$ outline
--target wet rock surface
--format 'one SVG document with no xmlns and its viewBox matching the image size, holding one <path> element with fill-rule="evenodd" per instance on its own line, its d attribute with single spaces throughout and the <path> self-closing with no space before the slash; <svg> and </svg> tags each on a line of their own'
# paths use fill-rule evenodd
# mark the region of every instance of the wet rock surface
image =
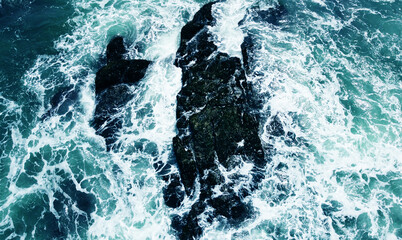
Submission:
<svg viewBox="0 0 402 240">
<path fill-rule="evenodd" d="M 205 5 L 196 13 L 192 21 L 185 25 L 181 32 L 181 39 L 175 62 L 175 66 L 182 68 L 182 88 L 177 97 L 177 108 L 176 113 L 178 134 L 173 140 L 173 148 L 185 193 L 188 197 L 198 199 L 192 206 L 190 211 L 183 216 L 173 216 L 172 221 L 172 226 L 177 232 L 179 239 L 191 239 L 200 237 L 202 230 L 200 220 L 200 215 L 206 215 L 207 222 L 211 222 L 215 219 L 221 219 L 233 225 L 239 224 L 251 216 L 253 211 L 250 205 L 244 200 L 263 178 L 262 170 L 267 163 L 259 136 L 259 124 L 258 115 L 253 114 L 251 94 L 251 86 L 246 80 L 245 68 L 240 59 L 217 51 L 217 47 L 213 42 L 207 27 L 215 25 L 215 20 L 212 15 L 212 8 L 216 1 Z M 180 206 L 183 198 L 180 192 L 178 177 L 173 177 L 169 185 L 165 188 L 164 197 L 167 205 L 171 207 Z M 237 169 L 246 165 L 251 165 L 251 172 L 247 176 L 237 173 Z M 244 181 L 243 187 L 238 187 L 238 181 Z M 206 211 L 207 207 L 212 207 L 214 211 Z M 230 174 L 226 172 L 236 172 Z"/>
<path fill-rule="evenodd" d="M 96 97 L 97 104 L 95 110 L 94 118 L 91 124 L 95 129 L 97 134 L 102 136 L 105 138 L 107 150 L 110 151 L 117 138 L 116 132 L 122 127 L 123 121 L 119 116 L 120 109 L 131 100 L 133 96 L 129 86 L 138 82 L 144 77 L 148 67 L 151 62 L 146 60 L 127 60 L 123 59 L 124 54 L 127 52 L 122 37 L 118 36 L 111 40 L 107 47 L 106 53 L 107 57 L 107 65 L 103 67 L 97 72 L 95 81 Z"/>
<path fill-rule="evenodd" d="M 108 64 L 100 69 L 97 73 L 95 81 L 96 89 L 96 93 L 98 94 L 105 90 L 110 88 L 115 85 L 123 83 L 129 84 L 133 84 L 141 80 L 145 75 L 147 69 L 150 62 L 146 60 L 127 60 L 123 59 L 113 60 L 108 59 Z"/>
</svg>

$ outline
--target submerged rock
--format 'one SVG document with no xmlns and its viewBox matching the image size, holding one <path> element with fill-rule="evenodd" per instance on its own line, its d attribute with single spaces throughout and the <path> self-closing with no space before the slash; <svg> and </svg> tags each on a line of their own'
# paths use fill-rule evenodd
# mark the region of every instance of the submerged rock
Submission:
<svg viewBox="0 0 402 240">
<path fill-rule="evenodd" d="M 55 114 L 59 115 L 63 115 L 67 113 L 78 100 L 79 96 L 79 92 L 73 87 L 75 86 L 69 86 L 61 89 L 51 98 L 50 103 L 51 107 L 50 108 L 42 117 L 43 120 Z"/>
<path fill-rule="evenodd" d="M 263 22 L 278 26 L 284 18 L 284 17 L 287 13 L 287 11 L 283 4 L 279 2 L 275 7 L 267 8 L 269 9 L 261 10 L 259 6 L 252 7 L 248 9 L 248 13 L 245 18 L 240 21 L 238 25 L 242 25 L 247 21 L 245 20 L 250 19 L 256 22 Z"/>
<path fill-rule="evenodd" d="M 192 21 L 185 25 L 181 32 L 181 41 L 174 64 L 182 69 L 182 88 L 177 97 L 177 108 L 176 113 L 178 134 L 173 140 L 173 149 L 186 195 L 198 199 L 189 212 L 183 216 L 175 216 L 172 220 L 172 227 L 177 230 L 180 239 L 189 239 L 198 238 L 203 232 L 198 220 L 200 214 L 205 214 L 211 222 L 214 218 L 223 219 L 232 224 L 239 224 L 252 215 L 252 207 L 243 200 L 261 179 L 261 171 L 266 165 L 266 161 L 259 136 L 259 121 L 257 115 L 252 114 L 251 101 L 249 97 L 251 86 L 247 83 L 244 67 L 240 59 L 217 51 L 217 46 L 211 41 L 212 37 L 207 27 L 216 24 L 211 12 L 213 5 L 216 1 L 205 5 L 196 13 Z M 180 206 L 181 196 L 177 197 L 174 189 L 178 189 L 178 180 L 170 181 L 164 192 L 164 196 L 167 206 L 175 207 Z M 246 176 L 239 174 L 228 175 L 223 173 L 243 166 L 250 163 L 253 167 L 251 173 Z M 246 179 L 240 190 L 235 190 L 235 184 L 242 179 Z M 199 195 L 195 197 L 196 181 L 199 181 Z M 214 212 L 205 212 L 206 206 L 212 207 Z"/>
<path fill-rule="evenodd" d="M 123 59 L 124 54 L 127 52 L 122 37 L 118 36 L 111 40 L 107 47 L 106 56 L 107 54 L 107 65 L 103 67 L 97 72 L 95 81 L 96 97 L 97 104 L 95 110 L 94 118 L 91 124 L 95 129 L 97 134 L 103 136 L 105 139 L 108 152 L 117 139 L 116 133 L 122 126 L 123 122 L 119 115 L 120 110 L 133 96 L 129 86 L 138 82 L 144 77 L 148 67 L 151 62 L 146 60 L 127 60 Z"/>
<path fill-rule="evenodd" d="M 276 7 L 267 9 L 268 10 L 261 10 L 255 11 L 254 20 L 257 20 L 264 21 L 271 24 L 275 25 L 279 25 L 280 21 L 284 18 L 283 17 L 286 13 L 287 12 L 283 4 L 279 3 Z"/>
</svg>

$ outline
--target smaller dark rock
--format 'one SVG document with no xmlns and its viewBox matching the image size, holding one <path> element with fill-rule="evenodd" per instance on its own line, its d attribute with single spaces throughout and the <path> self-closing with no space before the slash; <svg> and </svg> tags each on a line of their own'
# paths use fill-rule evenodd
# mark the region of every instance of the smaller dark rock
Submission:
<svg viewBox="0 0 402 240">
<path fill-rule="evenodd" d="M 197 216 L 204 212 L 206 206 L 205 203 L 198 201 L 192 207 L 189 213 L 182 216 L 175 215 L 172 219 L 172 228 L 176 230 L 178 232 L 178 236 L 180 240 L 186 240 L 197 239 L 201 236 L 202 232 L 202 229 L 200 225 L 199 227 Z"/>
<path fill-rule="evenodd" d="M 109 64 L 101 68 L 97 73 L 95 81 L 96 90 L 96 94 L 98 94 L 102 91 L 111 87 L 112 86 L 123 83 L 129 84 L 133 84 L 137 82 L 143 78 L 149 65 L 152 62 L 145 60 L 125 60 L 121 59 L 109 63 Z"/>
<path fill-rule="evenodd" d="M 170 175 L 169 184 L 163 188 L 163 195 L 166 205 L 170 207 L 175 208 L 179 207 L 184 198 L 184 191 L 181 183 L 178 174 L 173 174 L 175 175 Z"/>
<path fill-rule="evenodd" d="M 117 85 L 110 88 L 106 91 L 101 94 L 100 94 L 95 111 L 95 114 L 99 113 L 102 114 L 108 114 L 109 116 L 114 114 L 118 112 L 120 107 L 124 106 L 133 96 L 132 92 L 128 86 L 124 84 L 119 84 L 121 85 Z"/>
<path fill-rule="evenodd" d="M 91 125 L 95 128 L 97 134 L 105 138 L 107 148 L 108 152 L 111 148 L 111 145 L 116 141 L 117 137 L 115 134 L 122 126 L 122 120 L 117 116 L 115 116 L 119 111 L 133 96 L 128 86 L 123 84 L 121 84 L 112 87 L 104 92 L 98 97 L 99 101 L 95 109 L 95 114 L 94 119 Z"/>
<path fill-rule="evenodd" d="M 283 128 L 282 124 L 278 116 L 274 116 L 271 122 L 267 127 L 267 129 L 270 133 L 272 135 L 277 137 L 282 136 L 286 133 L 285 132 Z"/>
<path fill-rule="evenodd" d="M 233 193 L 228 193 L 230 194 L 225 194 L 215 198 L 211 199 L 211 204 L 215 209 L 215 210 L 218 214 L 223 216 L 226 217 L 229 222 L 233 224 L 237 224 L 242 222 L 243 221 L 247 218 L 251 216 L 250 211 L 251 213 L 251 206 L 250 206 L 245 203 L 241 201 L 240 197 L 236 195 Z"/>
<path fill-rule="evenodd" d="M 123 59 L 123 55 L 127 52 L 125 47 L 123 37 L 117 36 L 111 40 L 107 47 L 106 53 L 108 64 L 100 69 L 96 74 L 95 83 L 95 87 L 97 106 L 96 106 L 94 118 L 91 124 L 95 129 L 97 134 L 103 136 L 105 139 L 108 152 L 117 139 L 116 132 L 122 127 L 123 121 L 118 114 L 120 110 L 133 96 L 132 92 L 128 86 L 138 82 L 144 77 L 149 65 L 152 62 L 145 60 L 127 60 Z M 148 149 L 150 154 L 155 156 L 156 152 L 151 147 Z"/>
<path fill-rule="evenodd" d="M 215 23 L 215 19 L 213 18 L 211 9 L 212 7 L 216 2 L 212 2 L 203 6 L 194 16 L 193 20 L 188 23 L 182 28 L 181 33 L 181 45 L 184 44 L 190 40 L 203 28 L 207 25 L 212 25 L 212 27 Z"/>
<path fill-rule="evenodd" d="M 219 184 L 223 182 L 224 181 L 224 177 L 220 174 L 219 170 L 215 168 L 216 169 L 211 169 L 207 170 L 209 171 L 204 181 L 202 182 L 207 186 L 214 186 Z"/>
<path fill-rule="evenodd" d="M 124 54 L 127 52 L 125 47 L 123 38 L 121 36 L 117 36 L 110 41 L 107 47 L 106 54 L 108 63 L 109 62 L 119 60 L 123 58 L 123 54 Z"/>
</svg>

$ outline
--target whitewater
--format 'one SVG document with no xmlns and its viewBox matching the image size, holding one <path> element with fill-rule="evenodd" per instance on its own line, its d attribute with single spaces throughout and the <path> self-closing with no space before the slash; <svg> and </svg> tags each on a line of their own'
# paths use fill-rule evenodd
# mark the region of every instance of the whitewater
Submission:
<svg viewBox="0 0 402 240">
<path fill-rule="evenodd" d="M 166 164 L 174 162 L 172 139 L 176 136 L 176 97 L 182 87 L 182 69 L 174 65 L 182 28 L 208 0 L 90 0 L 48 1 L 0 0 L 0 239 L 177 239 L 177 234 L 171 225 L 173 216 L 187 213 L 195 200 L 186 196 L 180 208 L 170 208 L 164 203 L 163 190 L 166 184 L 154 169 L 155 160 Z M 254 208 L 254 216 L 235 226 L 216 219 L 209 224 L 202 224 L 202 239 L 402 239 L 402 2 L 398 0 L 282 0 L 225 0 L 212 5 L 212 12 L 217 24 L 208 28 L 219 51 L 242 59 L 241 45 L 246 36 L 254 36 L 253 59 L 246 77 L 260 103 L 259 135 L 269 160 L 258 188 L 244 199 Z M 128 50 L 126 59 L 143 59 L 152 61 L 143 79 L 136 85 L 130 86 L 134 97 L 118 112 L 123 121 L 113 151 L 107 151 L 105 141 L 91 125 L 96 105 L 95 78 L 97 71 L 106 64 L 106 46 L 116 36 L 123 36 Z M 52 97 L 65 87 L 72 87 L 78 94 L 63 113 L 44 118 L 50 107 Z M 254 10 L 270 10 L 282 5 L 285 10 L 277 23 L 271 24 L 254 14 Z M 239 171 L 246 175 L 251 171 L 246 165 Z M 173 171 L 179 171 L 173 163 Z"/>
</svg>

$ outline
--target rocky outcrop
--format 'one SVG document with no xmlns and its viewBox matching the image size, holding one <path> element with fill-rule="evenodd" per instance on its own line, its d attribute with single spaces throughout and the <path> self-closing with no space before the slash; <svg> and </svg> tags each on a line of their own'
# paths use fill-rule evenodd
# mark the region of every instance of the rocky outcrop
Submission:
<svg viewBox="0 0 402 240">
<path fill-rule="evenodd" d="M 177 97 L 177 109 L 176 113 L 178 134 L 173 140 L 173 149 L 181 177 L 176 176 L 171 177 L 171 181 L 164 191 L 166 204 L 172 207 L 180 206 L 184 194 L 180 194 L 180 180 L 184 187 L 185 194 L 191 198 L 198 199 L 186 215 L 172 217 L 172 227 L 177 230 L 180 239 L 190 239 L 197 238 L 203 233 L 199 220 L 200 215 L 205 215 L 208 222 L 218 218 L 235 225 L 240 223 L 252 215 L 252 208 L 243 200 L 256 187 L 262 176 L 261 170 L 267 163 L 259 136 L 259 123 L 258 116 L 252 113 L 251 86 L 247 83 L 244 67 L 240 59 L 217 51 L 217 47 L 213 42 L 207 27 L 215 25 L 215 20 L 212 15 L 212 7 L 215 1 L 204 6 L 197 12 L 192 20 L 184 26 L 181 32 L 181 39 L 175 62 L 175 66 L 182 68 L 182 88 Z M 238 173 L 235 169 L 245 165 L 252 165 L 251 173 L 244 175 Z M 206 211 L 207 206 L 212 207 L 213 211 Z"/>
<path fill-rule="evenodd" d="M 151 62 L 146 60 L 129 60 L 123 59 L 124 54 L 127 52 L 122 37 L 118 36 L 111 40 L 107 47 L 106 56 L 107 54 L 107 65 L 103 67 L 97 72 L 95 81 L 96 97 L 96 102 L 97 102 L 93 121 L 91 124 L 95 129 L 97 134 L 103 136 L 105 139 L 108 152 L 116 140 L 116 133 L 122 126 L 123 122 L 119 115 L 120 110 L 133 96 L 129 86 L 138 82 L 144 77 L 148 67 Z"/>
</svg>

